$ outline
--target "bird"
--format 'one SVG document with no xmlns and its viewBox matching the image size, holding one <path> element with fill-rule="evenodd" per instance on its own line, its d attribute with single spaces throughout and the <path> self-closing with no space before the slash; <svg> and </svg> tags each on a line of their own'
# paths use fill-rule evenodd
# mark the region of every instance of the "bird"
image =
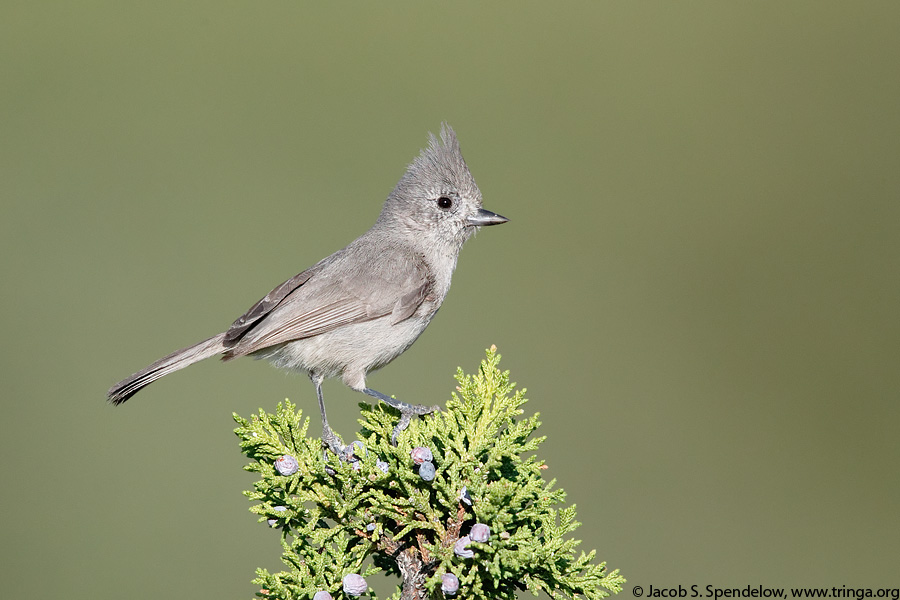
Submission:
<svg viewBox="0 0 900 600">
<path fill-rule="evenodd" d="M 350 388 L 384 402 L 400 411 L 400 419 L 392 434 L 392 444 L 414 416 L 432 413 L 439 407 L 404 403 L 367 386 L 366 374 L 390 363 L 414 343 L 434 317 L 448 293 L 461 247 L 479 228 L 509 222 L 507 218 L 482 208 L 482 195 L 464 159 L 454 130 L 444 122 L 437 137 L 430 133 L 428 144 L 409 165 L 387 198 L 374 225 L 351 243 L 274 288 L 231 324 L 227 330 L 191 346 L 173 352 L 111 387 L 106 394 L 110 404 L 120 405 L 153 381 L 207 358 L 219 355 L 225 362 L 244 356 L 267 360 L 279 368 L 306 373 L 314 385 L 323 424 L 322 446 L 343 458 L 353 452 L 330 427 L 326 415 L 322 386 L 324 379 L 339 377 Z"/>
</svg>

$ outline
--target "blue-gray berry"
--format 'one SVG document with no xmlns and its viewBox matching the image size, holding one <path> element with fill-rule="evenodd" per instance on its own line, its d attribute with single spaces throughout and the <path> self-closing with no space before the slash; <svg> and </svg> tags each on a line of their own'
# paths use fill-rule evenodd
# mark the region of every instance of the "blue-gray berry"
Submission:
<svg viewBox="0 0 900 600">
<path fill-rule="evenodd" d="M 367 531 L 371 532 L 375 530 L 376 526 L 375 522 L 367 524 L 366 529 Z"/>
<path fill-rule="evenodd" d="M 278 519 L 274 518 L 267 519 L 267 523 L 269 526 L 274 528 L 278 523 Z M 283 506 L 275 506 L 272 510 L 276 512 L 285 512 L 289 509 Z"/>
<path fill-rule="evenodd" d="M 389 471 L 389 465 L 387 462 L 383 461 L 379 458 L 376 462 L 376 467 L 384 473 L 387 474 Z"/>
<path fill-rule="evenodd" d="M 426 462 L 430 462 L 433 460 L 433 456 L 432 452 L 429 448 L 425 447 L 415 447 L 411 452 L 411 456 L 414 463 L 420 465 Z"/>
<path fill-rule="evenodd" d="M 454 573 L 446 573 L 442 575 L 442 582 L 441 589 L 443 593 L 449 596 L 455 595 L 459 588 L 459 579 Z"/>
<path fill-rule="evenodd" d="M 474 556 L 474 552 L 468 548 L 469 544 L 471 540 L 469 536 L 465 536 L 458 539 L 454 546 L 454 553 L 458 556 L 462 558 L 471 558 Z"/>
<path fill-rule="evenodd" d="M 360 596 L 368 589 L 368 585 L 364 578 L 358 574 L 348 574 L 343 579 L 343 591 L 347 594 L 353 596 Z"/>
<path fill-rule="evenodd" d="M 312 600 L 333 600 L 332 595 L 328 591 L 322 590 L 315 593 Z"/>
<path fill-rule="evenodd" d="M 463 486 L 459 494 L 459 501 L 472 507 L 473 502 L 471 496 L 468 491 L 466 486 Z"/>
<path fill-rule="evenodd" d="M 471 528 L 469 536 L 472 541 L 483 543 L 487 542 L 490 536 L 490 529 L 488 525 L 480 523 L 476 523 Z"/>
<path fill-rule="evenodd" d="M 297 459 L 290 455 L 283 455 L 275 461 L 275 468 L 282 476 L 291 476 L 299 470 L 299 465 Z"/>
<path fill-rule="evenodd" d="M 421 464 L 419 468 L 419 474 L 421 478 L 425 481 L 432 481 L 435 477 L 435 468 L 433 463 L 426 461 Z"/>
</svg>

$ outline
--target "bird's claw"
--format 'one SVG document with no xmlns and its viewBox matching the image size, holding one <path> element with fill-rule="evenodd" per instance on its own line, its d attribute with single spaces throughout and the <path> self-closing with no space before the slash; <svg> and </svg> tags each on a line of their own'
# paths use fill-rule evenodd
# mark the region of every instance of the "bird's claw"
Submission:
<svg viewBox="0 0 900 600">
<path fill-rule="evenodd" d="M 396 447 L 398 435 L 409 426 L 413 416 L 422 416 L 433 413 L 439 410 L 439 406 L 433 406 L 429 407 L 421 405 L 413 405 L 402 403 L 404 405 L 399 408 L 401 415 L 399 422 L 392 431 L 391 440 L 391 444 Z"/>
<path fill-rule="evenodd" d="M 322 443 L 323 447 L 326 451 L 329 450 L 334 454 L 343 460 L 343 457 L 347 448 L 343 444 L 342 440 L 331 428 L 326 426 L 323 430 L 322 439 Z M 352 444 L 350 447 L 352 454 Z"/>
</svg>

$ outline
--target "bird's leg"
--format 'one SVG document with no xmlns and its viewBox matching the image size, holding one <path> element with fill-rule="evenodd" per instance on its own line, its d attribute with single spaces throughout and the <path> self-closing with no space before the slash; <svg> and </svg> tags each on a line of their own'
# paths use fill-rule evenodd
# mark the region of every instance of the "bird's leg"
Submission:
<svg viewBox="0 0 900 600">
<path fill-rule="evenodd" d="M 397 400 L 370 388 L 366 387 L 360 390 L 366 394 L 378 399 L 399 410 L 401 414 L 400 420 L 392 432 L 391 441 L 392 445 L 396 446 L 398 434 L 407 428 L 413 416 L 429 414 L 439 410 L 438 406 L 427 407 L 422 405 L 413 405 Z"/>
<path fill-rule="evenodd" d="M 322 439 L 323 445 L 329 449 L 340 458 L 343 459 L 345 450 L 341 439 L 331 428 L 328 423 L 324 403 L 324 399 L 321 385 L 324 378 L 319 375 L 310 374 L 310 377 L 315 387 L 322 419 L 323 428 Z"/>
</svg>

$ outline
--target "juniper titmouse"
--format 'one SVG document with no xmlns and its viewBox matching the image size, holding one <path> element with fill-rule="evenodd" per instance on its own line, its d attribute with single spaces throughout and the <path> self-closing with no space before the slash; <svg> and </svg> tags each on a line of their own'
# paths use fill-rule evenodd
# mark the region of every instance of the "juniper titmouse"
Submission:
<svg viewBox="0 0 900 600">
<path fill-rule="evenodd" d="M 227 331 L 164 357 L 109 389 L 108 401 L 119 405 L 156 379 L 216 354 L 227 360 L 247 355 L 268 360 L 278 367 L 306 372 L 314 383 L 323 422 L 323 442 L 339 456 L 346 452 L 327 422 L 321 386 L 323 379 L 340 376 L 346 385 L 396 407 L 402 414 L 393 438 L 417 415 L 427 414 L 437 408 L 402 403 L 366 386 L 366 374 L 389 363 L 413 344 L 437 312 L 447 294 L 460 249 L 478 227 L 506 223 L 506 218 L 481 208 L 482 196 L 462 156 L 454 131 L 444 123 L 439 140 L 431 134 L 429 146 L 414 160 L 388 197 L 374 226 L 352 243 L 275 288 L 234 322 Z"/>
</svg>

